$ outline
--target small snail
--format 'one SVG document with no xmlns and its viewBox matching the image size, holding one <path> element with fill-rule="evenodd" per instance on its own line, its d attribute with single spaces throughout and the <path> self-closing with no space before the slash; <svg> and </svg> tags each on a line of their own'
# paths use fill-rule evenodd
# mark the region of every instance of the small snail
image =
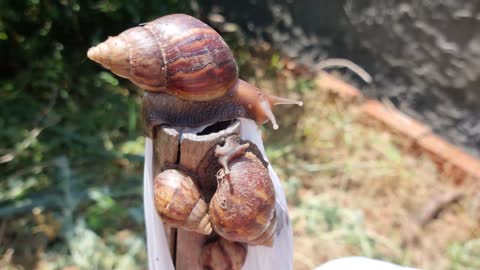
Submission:
<svg viewBox="0 0 480 270">
<path fill-rule="evenodd" d="M 207 210 L 207 205 L 205 201 L 201 196 L 195 184 L 191 178 L 185 174 L 175 169 L 170 169 L 164 171 L 157 175 L 154 181 L 154 197 L 155 207 L 164 222 L 172 226 L 193 231 L 207 235 L 211 233 L 212 229 Z"/>
<path fill-rule="evenodd" d="M 222 160 L 219 160 L 220 156 L 215 156 L 215 150 L 217 149 L 217 145 L 224 145 L 227 138 L 234 135 L 229 135 L 212 148 L 207 151 L 202 159 L 198 164 L 195 170 L 196 175 L 195 180 L 198 180 L 197 184 L 206 202 L 209 203 L 211 199 L 217 190 L 218 183 L 217 178 L 218 171 L 222 168 L 228 167 L 228 159 L 222 158 Z M 255 144 L 247 140 L 240 140 L 237 144 L 244 145 L 248 145 L 246 151 L 250 152 L 256 156 L 262 163 L 266 169 L 270 164 L 264 160 L 261 152 Z M 242 151 L 236 151 L 240 154 L 242 154 Z M 227 156 L 225 153 L 223 157 Z"/>
<path fill-rule="evenodd" d="M 202 249 L 201 258 L 201 264 L 204 269 L 215 270 L 241 270 L 246 258 L 247 250 L 245 246 L 237 242 L 232 242 L 220 237 L 214 241 L 206 244 Z"/>
<path fill-rule="evenodd" d="M 247 151 L 249 144 L 239 144 L 238 136 L 231 136 L 226 139 L 224 146 L 217 146 L 215 153 L 223 167 L 217 174 L 218 185 L 217 189 L 210 202 L 209 213 L 213 229 L 221 236 L 229 240 L 246 243 L 250 245 L 262 245 L 271 246 L 273 243 L 273 239 L 276 226 L 275 203 L 275 191 L 267 169 L 261 161 L 253 154 Z"/>
<path fill-rule="evenodd" d="M 296 104 L 301 106 L 302 102 L 264 94 L 257 88 L 239 79 L 236 62 L 228 46 L 218 33 L 206 24 L 190 16 L 182 14 L 174 14 L 159 18 L 143 25 L 129 29 L 88 50 L 88 57 L 121 77 L 127 78 L 140 87 L 150 92 L 145 95 L 143 112 L 146 121 L 147 135 L 151 135 L 151 127 L 160 124 L 167 124 L 178 126 L 196 127 L 222 120 L 230 120 L 240 117 L 250 118 L 261 124 L 270 119 L 275 129 L 279 127 L 271 110 L 273 105 L 282 104 Z"/>
</svg>

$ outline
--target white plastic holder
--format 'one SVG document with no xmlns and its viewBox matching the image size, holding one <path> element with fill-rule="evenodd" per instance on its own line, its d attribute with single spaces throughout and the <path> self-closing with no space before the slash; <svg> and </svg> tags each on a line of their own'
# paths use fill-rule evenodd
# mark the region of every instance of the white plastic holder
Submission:
<svg viewBox="0 0 480 270">
<path fill-rule="evenodd" d="M 247 258 L 242 270 L 289 270 L 293 269 L 293 240 L 292 229 L 288 213 L 288 209 L 285 194 L 281 186 L 280 181 L 273 169 L 270 164 L 268 169 L 275 188 L 276 196 L 277 226 L 273 247 L 253 246 L 248 246 Z M 144 182 L 144 210 L 146 230 L 146 238 L 148 253 L 148 270 L 174 270 L 173 262 L 169 251 L 169 247 L 163 224 L 154 207 L 152 166 L 153 162 L 153 145 L 151 140 L 147 138 L 145 149 Z M 241 139 L 248 140 L 255 144 L 262 154 L 264 159 L 268 161 L 263 144 L 260 131 L 257 125 L 252 120 L 240 119 L 240 135 Z M 202 131 L 197 129 L 190 132 L 196 133 Z"/>
</svg>

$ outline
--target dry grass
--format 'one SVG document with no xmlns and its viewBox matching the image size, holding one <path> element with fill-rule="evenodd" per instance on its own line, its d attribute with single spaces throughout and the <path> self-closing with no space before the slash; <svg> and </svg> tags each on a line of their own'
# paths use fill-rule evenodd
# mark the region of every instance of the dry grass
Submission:
<svg viewBox="0 0 480 270">
<path fill-rule="evenodd" d="M 360 255 L 382 259 L 426 269 L 479 269 L 479 258 L 470 259 L 479 254 L 480 245 L 476 239 L 480 237 L 478 181 L 467 181 L 461 186 L 455 186 L 452 180 L 441 175 L 436 166 L 428 157 L 411 153 L 414 145 L 362 115 L 358 102 L 343 100 L 317 86 L 314 90 L 304 92 L 305 109 L 301 115 L 287 117 L 288 124 L 280 132 L 286 133 L 286 140 L 276 141 L 279 136 L 274 132 L 268 132 L 267 147 L 271 141 L 276 143 L 269 148 L 270 159 L 284 183 L 290 205 L 290 212 L 294 227 L 295 249 L 295 270 L 311 269 L 328 260 L 344 256 Z M 424 208 L 438 197 L 453 191 L 459 191 L 465 194 L 460 201 L 448 205 L 422 228 L 416 221 Z M 294 132 L 294 138 L 287 134 Z"/>
<path fill-rule="evenodd" d="M 269 47 L 256 45 L 258 52 L 238 48 L 240 70 L 245 73 L 241 76 L 266 89 L 273 89 L 277 95 L 304 99 L 305 107 L 301 110 L 294 106 L 275 109 L 281 130 L 273 131 L 269 125 L 265 130 L 265 143 L 270 160 L 282 180 L 288 198 L 294 231 L 296 270 L 312 269 L 328 260 L 344 256 L 361 255 L 432 270 L 469 270 L 480 269 L 480 181 L 466 181 L 457 187 L 452 180 L 440 174 L 435 164 L 427 157 L 415 153 L 414 144 L 362 115 L 358 101 L 346 101 L 314 84 L 308 70 L 290 61 L 285 61 Z M 49 211 L 45 210 L 40 219 L 30 214 L 8 221 L 0 221 L 0 240 L 10 238 L 17 243 L 18 249 L 9 248 L 0 255 L 0 269 L 112 269 L 111 265 L 116 261 L 115 269 L 141 269 L 145 267 L 145 250 L 142 224 L 119 232 L 112 229 L 98 235 L 81 223 L 71 224 L 71 231 L 75 233 L 60 237 L 53 231 L 53 241 L 46 240 L 51 228 L 58 230 L 56 218 L 49 218 Z M 130 206 L 132 202 L 101 193 L 103 196 L 93 196 L 92 212 L 79 209 L 77 214 L 83 217 L 103 217 L 96 212 L 107 213 Z M 454 191 L 464 193 L 459 201 L 448 205 L 424 226 L 420 226 L 417 221 L 424 208 L 442 196 Z M 121 151 L 141 153 L 144 140 L 137 140 L 123 146 Z M 116 222 L 125 227 L 125 217 L 115 215 L 111 219 L 99 220 L 109 227 Z M 33 264 L 24 263 L 28 257 L 41 258 Z M 133 202 L 140 207 L 140 192 Z M 81 252 L 85 248 L 93 251 L 89 253 Z"/>
</svg>

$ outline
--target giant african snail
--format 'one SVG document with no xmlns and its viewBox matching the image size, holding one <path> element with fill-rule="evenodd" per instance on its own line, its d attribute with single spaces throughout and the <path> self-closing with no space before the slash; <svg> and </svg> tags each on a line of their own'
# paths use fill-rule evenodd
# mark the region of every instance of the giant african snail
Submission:
<svg viewBox="0 0 480 270">
<path fill-rule="evenodd" d="M 256 155 L 249 151 L 249 143 L 241 144 L 238 136 L 231 136 L 226 139 L 224 146 L 217 146 L 215 150 L 215 155 L 222 167 L 217 174 L 218 187 L 209 204 L 209 212 L 211 224 L 214 230 L 223 237 L 231 241 L 246 243 L 250 245 L 259 245 L 272 246 L 277 223 L 275 204 L 275 190 L 267 168 L 265 166 Z"/>
<path fill-rule="evenodd" d="M 182 14 L 174 14 L 159 18 L 143 25 L 129 29 L 88 50 L 88 57 L 121 77 L 127 78 L 140 87 L 148 91 L 144 96 L 143 111 L 147 135 L 152 137 L 152 130 L 156 125 L 167 124 L 177 126 L 196 127 L 216 122 L 230 120 L 240 117 L 252 119 L 261 124 L 269 120 L 272 122 L 274 129 L 279 128 L 271 109 L 274 104 L 296 104 L 301 106 L 302 102 L 265 94 L 255 87 L 238 78 L 238 72 L 235 60 L 228 46 L 217 32 L 204 23 L 193 17 Z"/>
<path fill-rule="evenodd" d="M 154 195 L 155 207 L 164 222 L 171 226 L 188 230 L 207 235 L 214 231 L 226 239 L 251 245 L 261 245 L 272 246 L 274 239 L 274 234 L 277 223 L 275 205 L 275 190 L 267 168 L 264 163 L 254 154 L 256 151 L 254 146 L 240 141 L 237 135 L 232 135 L 225 139 L 223 146 L 217 145 L 214 149 L 214 156 L 206 154 L 206 163 L 218 163 L 221 168 L 216 172 L 217 185 L 212 196 L 207 195 L 205 187 L 199 189 L 198 181 L 194 181 L 191 176 L 177 169 L 168 169 L 158 174 L 154 181 Z"/>
<path fill-rule="evenodd" d="M 207 235 L 211 233 L 212 229 L 208 213 L 208 207 L 201 195 L 197 187 L 190 176 L 178 170 L 173 169 L 169 169 L 162 172 L 155 177 L 154 184 L 154 201 L 157 212 L 162 218 L 163 221 L 173 227 L 181 228 L 203 234 Z"/>
</svg>

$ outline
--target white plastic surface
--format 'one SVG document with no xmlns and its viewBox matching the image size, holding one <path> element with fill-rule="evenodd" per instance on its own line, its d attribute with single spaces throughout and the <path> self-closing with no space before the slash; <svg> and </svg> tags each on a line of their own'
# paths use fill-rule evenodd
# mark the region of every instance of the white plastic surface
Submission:
<svg viewBox="0 0 480 270">
<path fill-rule="evenodd" d="M 278 177 L 270 164 L 268 169 L 275 188 L 276 198 L 277 226 L 273 248 L 261 246 L 249 246 L 248 249 L 246 261 L 242 270 L 288 270 L 293 269 L 293 238 L 292 229 L 288 213 L 286 198 Z M 265 160 L 268 161 L 263 144 L 260 131 L 253 120 L 241 119 L 241 124 L 240 137 L 250 141 L 257 145 Z"/>
<path fill-rule="evenodd" d="M 168 245 L 162 221 L 157 214 L 154 206 L 154 202 L 152 168 L 153 151 L 152 142 L 148 137 L 146 140 L 145 152 L 144 177 L 144 212 L 146 227 L 146 237 L 148 256 L 148 270 L 174 270 L 173 263 L 168 249 Z"/>
<path fill-rule="evenodd" d="M 274 244 L 272 248 L 260 246 L 255 247 L 249 246 L 246 261 L 242 270 L 289 270 L 293 269 L 293 241 L 292 230 L 288 214 L 286 199 L 285 195 L 281 187 L 278 177 L 270 165 L 269 172 L 275 188 L 276 195 L 277 229 L 275 235 Z M 146 141 L 145 152 L 144 181 L 144 210 L 146 226 L 146 234 L 148 253 L 148 264 L 149 270 L 173 270 L 173 264 L 168 250 L 168 246 L 162 223 L 160 218 L 156 213 L 153 200 L 152 154 L 152 142 L 148 137 Z M 255 122 L 245 119 L 241 119 L 241 125 L 240 138 L 249 140 L 257 145 L 264 157 L 268 162 L 262 140 L 260 132 Z M 197 129 L 191 132 L 198 132 Z"/>
</svg>

